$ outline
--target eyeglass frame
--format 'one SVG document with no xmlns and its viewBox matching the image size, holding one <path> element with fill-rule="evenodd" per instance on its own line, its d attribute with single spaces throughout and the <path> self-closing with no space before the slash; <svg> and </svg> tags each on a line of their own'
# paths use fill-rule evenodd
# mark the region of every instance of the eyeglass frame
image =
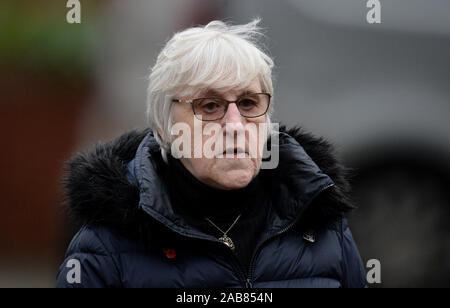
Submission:
<svg viewBox="0 0 450 308">
<path fill-rule="evenodd" d="M 196 117 L 198 120 L 196 112 L 195 111 L 194 105 L 194 101 L 198 100 L 209 99 L 218 99 L 226 102 L 227 104 L 224 111 L 223 115 L 219 118 L 211 120 L 207 120 L 201 119 L 201 121 L 215 121 L 223 119 L 227 112 L 228 108 L 231 103 L 235 103 L 241 116 L 245 117 L 246 118 L 256 118 L 265 115 L 269 109 L 271 101 L 272 95 L 268 93 L 262 92 L 260 93 L 252 93 L 244 95 L 240 97 L 236 100 L 234 101 L 230 101 L 223 98 L 217 97 L 204 97 L 186 100 L 176 99 L 172 99 L 172 102 L 189 103 L 191 104 L 193 113 Z M 263 94 L 267 96 L 268 96 L 268 104 L 266 109 L 265 112 L 257 116 L 248 116 L 242 115 L 242 114 L 237 103 L 238 102 L 243 98 L 254 95 L 261 95 L 259 94 Z"/>
</svg>

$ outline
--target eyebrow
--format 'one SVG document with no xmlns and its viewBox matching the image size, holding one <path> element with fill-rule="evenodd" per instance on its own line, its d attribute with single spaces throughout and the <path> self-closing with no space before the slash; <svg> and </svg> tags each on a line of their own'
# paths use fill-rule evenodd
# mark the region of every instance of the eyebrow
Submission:
<svg viewBox="0 0 450 308">
<path fill-rule="evenodd" d="M 202 93 L 201 96 L 207 97 L 205 96 L 221 97 L 223 93 L 221 93 L 216 90 L 212 89 L 209 89 Z M 252 90 L 246 89 L 237 96 L 240 97 L 251 94 L 259 93 L 259 92 Z"/>
</svg>

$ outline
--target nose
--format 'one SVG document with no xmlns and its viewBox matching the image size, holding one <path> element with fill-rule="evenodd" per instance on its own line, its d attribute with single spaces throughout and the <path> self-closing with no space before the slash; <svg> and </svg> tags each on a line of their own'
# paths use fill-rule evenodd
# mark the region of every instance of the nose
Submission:
<svg viewBox="0 0 450 308">
<path fill-rule="evenodd" d="M 245 121 L 244 117 L 242 117 L 235 103 L 230 103 L 228 107 L 227 111 L 223 119 L 224 125 L 224 135 L 226 138 L 226 144 L 242 144 L 244 135 L 244 125 L 243 121 Z M 226 145 L 225 146 L 226 149 Z"/>
<path fill-rule="evenodd" d="M 241 115 L 237 106 L 235 103 L 230 103 L 228 107 L 227 111 L 223 119 L 225 126 L 224 133 L 226 137 L 227 142 L 238 143 L 243 136 L 244 128 L 244 124 L 245 118 L 241 116 Z"/>
<path fill-rule="evenodd" d="M 237 106 L 235 103 L 232 103 L 228 105 L 228 108 L 226 113 L 223 119 L 224 119 L 225 123 L 236 124 L 242 124 L 243 118 L 241 115 Z"/>
</svg>

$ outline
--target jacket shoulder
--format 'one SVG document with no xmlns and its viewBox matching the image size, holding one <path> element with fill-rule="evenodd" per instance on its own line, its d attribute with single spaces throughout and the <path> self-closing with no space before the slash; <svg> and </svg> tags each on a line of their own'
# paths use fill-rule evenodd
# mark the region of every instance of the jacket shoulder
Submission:
<svg viewBox="0 0 450 308">
<path fill-rule="evenodd" d="M 84 225 L 80 229 L 75 235 L 72 240 L 68 248 L 66 255 L 73 253 L 89 253 L 101 255 L 109 255 L 114 252 L 113 249 L 112 241 L 114 241 L 112 238 L 113 236 L 109 228 L 104 227 L 100 226 Z"/>
<path fill-rule="evenodd" d="M 119 287 L 121 284 L 121 272 L 117 252 L 114 247 L 114 235 L 105 228 L 85 225 L 78 232 L 72 240 L 67 251 L 65 259 L 59 269 L 57 277 L 57 287 L 64 288 L 103 287 Z"/>
<path fill-rule="evenodd" d="M 72 253 L 86 253 L 90 254 L 110 256 L 114 258 L 121 254 L 145 249 L 146 247 L 137 242 L 141 240 L 139 239 L 129 237 L 125 234 L 122 234 L 120 230 L 115 230 L 114 228 L 102 225 L 84 225 L 73 238 L 67 250 L 66 256 Z"/>
</svg>

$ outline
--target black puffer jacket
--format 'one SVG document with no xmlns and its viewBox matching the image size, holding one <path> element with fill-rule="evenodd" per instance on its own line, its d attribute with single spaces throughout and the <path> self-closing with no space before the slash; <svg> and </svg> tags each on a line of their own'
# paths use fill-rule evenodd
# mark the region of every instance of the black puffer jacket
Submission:
<svg viewBox="0 0 450 308">
<path fill-rule="evenodd" d="M 317 139 L 297 128 L 287 131 L 283 127 L 279 137 L 280 163 L 272 172 L 273 199 L 262 241 L 257 245 L 249 268 L 243 268 L 232 251 L 215 238 L 192 227 L 172 210 L 166 188 L 161 180 L 161 158 L 158 144 L 149 130 L 141 132 L 133 131 L 125 134 L 110 143 L 97 145 L 93 151 L 77 155 L 68 163 L 69 171 L 66 179 L 67 199 L 71 213 L 82 226 L 73 239 L 67 251 L 66 259 L 61 266 L 57 278 L 57 287 L 365 287 L 365 272 L 351 233 L 343 215 L 353 208 L 348 198 L 348 184 L 344 177 L 344 168 L 337 162 L 332 153 L 332 147 L 322 139 Z M 77 265 L 79 270 L 78 280 L 73 278 Z"/>
</svg>

